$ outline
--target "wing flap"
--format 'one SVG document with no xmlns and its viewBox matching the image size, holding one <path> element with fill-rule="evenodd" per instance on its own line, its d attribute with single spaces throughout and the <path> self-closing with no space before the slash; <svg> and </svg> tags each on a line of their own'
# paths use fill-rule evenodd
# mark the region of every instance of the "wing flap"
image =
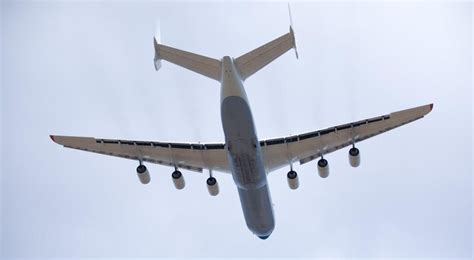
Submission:
<svg viewBox="0 0 474 260">
<path fill-rule="evenodd" d="M 224 148 L 224 144 L 199 144 L 173 143 L 142 141 L 123 140 L 107 139 L 99 139 L 88 137 L 60 136 L 50 136 L 53 141 L 66 147 L 86 151 L 107 155 L 129 159 L 149 162 L 167 166 L 177 167 L 194 171 L 201 172 L 205 169 L 210 169 L 223 172 L 229 172 L 226 154 Z"/>
<path fill-rule="evenodd" d="M 327 154 L 357 142 L 359 142 L 422 118 L 432 110 L 433 104 L 417 107 L 396 112 L 386 115 L 366 119 L 325 129 L 288 137 L 266 140 L 260 142 L 266 166 L 268 172 L 275 170 L 292 162 L 298 161 L 302 164 L 306 163 Z"/>
</svg>

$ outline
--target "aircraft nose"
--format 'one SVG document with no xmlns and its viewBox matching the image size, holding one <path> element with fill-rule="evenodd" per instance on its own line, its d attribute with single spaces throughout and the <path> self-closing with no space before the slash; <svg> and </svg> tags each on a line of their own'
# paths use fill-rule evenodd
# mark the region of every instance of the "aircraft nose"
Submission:
<svg viewBox="0 0 474 260">
<path fill-rule="evenodd" d="M 265 230 L 261 230 L 261 232 L 255 233 L 260 239 L 265 240 L 268 238 L 269 238 L 273 231 L 273 226 L 272 228 Z"/>
</svg>

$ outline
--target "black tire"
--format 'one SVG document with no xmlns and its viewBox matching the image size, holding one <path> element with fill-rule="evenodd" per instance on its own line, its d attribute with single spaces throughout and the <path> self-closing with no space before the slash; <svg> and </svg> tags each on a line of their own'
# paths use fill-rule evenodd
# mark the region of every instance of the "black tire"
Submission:
<svg viewBox="0 0 474 260">
<path fill-rule="evenodd" d="M 290 170 L 287 174 L 287 178 L 289 179 L 293 179 L 297 178 L 297 175 L 296 171 L 291 170 L 291 172 Z"/>
<path fill-rule="evenodd" d="M 325 159 L 320 159 L 318 162 L 318 166 L 322 168 L 326 167 L 328 165 L 328 161 Z"/>
<path fill-rule="evenodd" d="M 356 156 L 359 155 L 359 149 L 354 147 L 349 150 L 349 154 L 352 156 Z"/>
<path fill-rule="evenodd" d="M 217 182 L 217 180 L 213 177 L 209 177 L 206 182 L 208 184 L 206 185 L 212 186 L 216 184 Z"/>
<path fill-rule="evenodd" d="M 136 170 L 138 174 L 142 174 L 146 172 L 147 170 L 146 166 L 142 165 L 139 165 Z"/>
<path fill-rule="evenodd" d="M 175 170 L 172 174 L 172 178 L 174 179 L 178 179 L 181 178 L 182 174 L 181 172 L 176 170 L 176 172 Z"/>
</svg>

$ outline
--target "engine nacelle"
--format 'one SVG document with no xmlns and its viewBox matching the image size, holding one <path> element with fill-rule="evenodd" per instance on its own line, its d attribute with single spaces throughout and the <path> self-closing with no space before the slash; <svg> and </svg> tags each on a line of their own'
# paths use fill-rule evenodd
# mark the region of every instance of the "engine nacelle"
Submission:
<svg viewBox="0 0 474 260">
<path fill-rule="evenodd" d="M 150 175 L 145 165 L 139 165 L 136 170 L 139 179 L 142 184 L 148 184 L 150 181 L 151 180 Z"/>
<path fill-rule="evenodd" d="M 209 177 L 206 182 L 209 194 L 212 196 L 217 196 L 219 193 L 219 188 L 217 180 L 213 177 Z"/>
<path fill-rule="evenodd" d="M 326 159 L 322 158 L 318 161 L 318 173 L 321 178 L 327 178 L 329 174 L 329 168 L 328 161 Z"/>
<path fill-rule="evenodd" d="M 354 167 L 358 167 L 360 164 L 360 153 L 358 148 L 357 148 L 354 147 L 349 150 L 349 161 L 351 166 Z"/>
<path fill-rule="evenodd" d="M 176 170 L 172 174 L 172 178 L 175 188 L 179 190 L 183 189 L 185 186 L 185 181 L 183 176 L 181 172 Z"/>
<path fill-rule="evenodd" d="M 294 171 L 292 170 L 287 173 L 287 179 L 289 188 L 294 190 L 297 189 L 299 186 L 299 182 L 297 173 Z"/>
</svg>

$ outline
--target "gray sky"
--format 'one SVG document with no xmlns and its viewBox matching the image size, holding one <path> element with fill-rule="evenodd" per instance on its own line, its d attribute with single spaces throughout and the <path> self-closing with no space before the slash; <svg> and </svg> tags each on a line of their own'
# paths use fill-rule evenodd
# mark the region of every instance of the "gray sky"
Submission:
<svg viewBox="0 0 474 260">
<path fill-rule="evenodd" d="M 135 171 L 137 162 L 62 148 L 49 140 L 48 134 L 56 134 L 146 140 L 207 142 L 223 140 L 219 108 L 219 85 L 213 81 L 165 62 L 159 72 L 154 72 L 152 37 L 159 17 L 163 44 L 217 58 L 227 55 L 236 57 L 289 31 L 286 3 L 106 3 L 2 2 L 1 175 L 1 255 L 5 257 L 125 256 L 207 256 L 408 257 L 470 257 L 472 250 L 472 30 L 472 4 L 467 2 L 437 3 L 422 2 L 414 3 L 293 3 L 292 8 L 300 57 L 297 61 L 291 51 L 246 81 L 246 87 L 260 139 L 314 130 L 433 102 L 435 110 L 424 119 L 361 143 L 362 165 L 355 170 L 349 166 L 346 149 L 327 155 L 332 170 L 329 179 L 319 179 L 315 163 L 295 167 L 300 176 L 300 189 L 294 192 L 286 186 L 286 168 L 270 174 L 269 181 L 276 217 L 276 229 L 267 241 L 258 240 L 246 227 L 235 186 L 230 175 L 216 173 L 222 193 L 216 198 L 208 196 L 205 184 L 206 174 L 184 172 L 187 186 L 183 191 L 174 190 L 170 175 L 172 169 L 149 164 L 153 182 L 146 186 L 139 184 Z"/>
</svg>

